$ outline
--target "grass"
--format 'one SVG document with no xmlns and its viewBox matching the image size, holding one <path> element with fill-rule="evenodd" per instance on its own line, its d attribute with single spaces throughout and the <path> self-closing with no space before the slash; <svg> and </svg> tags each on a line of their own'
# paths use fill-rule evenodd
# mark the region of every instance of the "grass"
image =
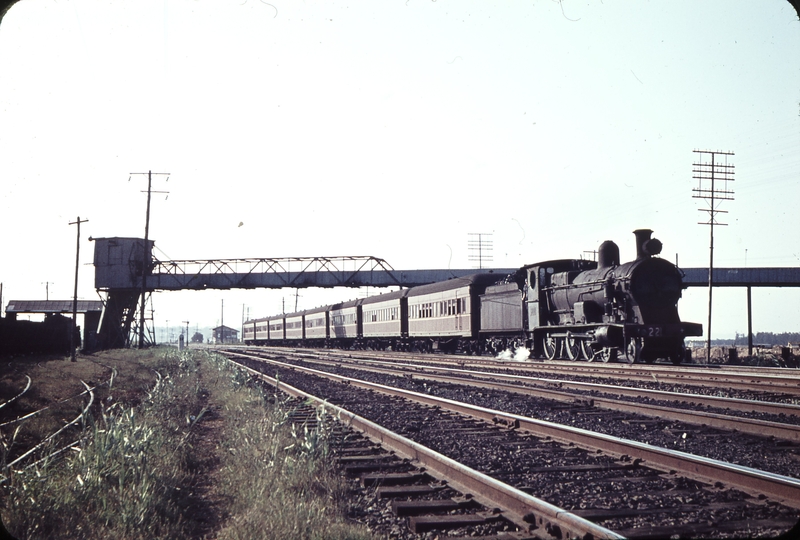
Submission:
<svg viewBox="0 0 800 540">
<path fill-rule="evenodd" d="M 7 468 L 5 464 L 15 441 L 12 429 L 0 432 L 3 442 L 0 509 L 6 527 L 19 538 L 75 538 L 118 539 L 197 538 L 248 539 L 256 538 L 371 539 L 369 533 L 345 520 L 348 509 L 347 487 L 326 461 L 329 423 L 322 419 L 319 430 L 300 431 L 288 422 L 288 404 L 260 388 L 246 375 L 230 367 L 222 358 L 204 350 L 179 351 L 168 348 L 145 351 L 118 351 L 133 356 L 148 366 L 152 383 L 133 406 L 111 399 L 113 394 L 130 396 L 131 389 L 115 387 L 125 377 L 117 376 L 102 403 L 84 422 L 76 445 L 52 457 Z M 142 377 L 135 377 L 133 385 L 141 385 Z M 51 445 L 53 450 L 69 440 Z"/>
</svg>

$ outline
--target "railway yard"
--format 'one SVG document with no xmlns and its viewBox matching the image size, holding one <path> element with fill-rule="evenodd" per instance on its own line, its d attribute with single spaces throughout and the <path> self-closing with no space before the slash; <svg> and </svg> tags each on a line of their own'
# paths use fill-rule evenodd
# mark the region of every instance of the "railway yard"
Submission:
<svg viewBox="0 0 800 540">
<path fill-rule="evenodd" d="M 716 366 L 625 365 L 572 363 L 511 362 L 472 357 L 379 352 L 240 347 L 226 349 L 224 354 L 255 376 L 298 397 L 297 422 L 317 423 L 319 416 L 308 408 L 321 404 L 340 421 L 331 444 L 337 459 L 365 501 L 358 519 L 380 534 L 391 538 L 433 538 L 445 536 L 527 538 L 732 538 L 775 537 L 788 534 L 800 517 L 800 387 L 795 370 Z"/>
</svg>

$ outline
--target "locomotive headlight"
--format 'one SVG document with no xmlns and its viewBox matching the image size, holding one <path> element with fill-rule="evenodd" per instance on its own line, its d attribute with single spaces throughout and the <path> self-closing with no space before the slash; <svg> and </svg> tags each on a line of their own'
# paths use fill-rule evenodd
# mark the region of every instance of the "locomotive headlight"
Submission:
<svg viewBox="0 0 800 540">
<path fill-rule="evenodd" d="M 660 254 L 664 245 L 657 239 L 653 238 L 646 241 L 643 247 L 645 253 L 651 256 Z"/>
</svg>

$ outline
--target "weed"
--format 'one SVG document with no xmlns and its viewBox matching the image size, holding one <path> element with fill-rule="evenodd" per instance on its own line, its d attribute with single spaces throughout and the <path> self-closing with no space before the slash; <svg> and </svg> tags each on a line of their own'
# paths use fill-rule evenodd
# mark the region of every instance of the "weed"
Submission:
<svg viewBox="0 0 800 540">
<path fill-rule="evenodd" d="M 149 366 L 152 377 L 149 388 L 139 388 L 141 399 L 137 407 L 108 402 L 84 419 L 79 442 L 67 447 L 67 452 L 53 452 L 55 442 L 49 445 L 48 457 L 34 463 L 5 468 L 6 459 L 19 431 L 0 433 L 0 464 L 7 480 L 0 488 L 0 507 L 6 527 L 21 538 L 116 538 L 135 539 L 180 538 L 216 535 L 220 539 L 283 538 L 367 539 L 370 535 L 346 522 L 347 488 L 324 458 L 328 455 L 327 437 L 331 424 L 322 413 L 314 429 L 296 427 L 288 421 L 289 401 L 262 390 L 247 374 L 233 368 L 222 358 L 202 350 L 179 351 L 170 348 L 145 351 L 119 351 Z M 113 371 L 115 393 L 132 391 L 124 386 L 124 373 Z M 131 378 L 132 384 L 142 384 L 143 378 Z"/>
</svg>

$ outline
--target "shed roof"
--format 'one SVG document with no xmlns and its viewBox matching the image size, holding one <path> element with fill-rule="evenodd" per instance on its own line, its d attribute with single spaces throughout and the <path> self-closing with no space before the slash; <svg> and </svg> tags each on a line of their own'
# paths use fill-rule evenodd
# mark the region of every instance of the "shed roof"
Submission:
<svg viewBox="0 0 800 540">
<path fill-rule="evenodd" d="M 72 313 L 73 309 L 73 300 L 10 300 L 6 307 L 6 313 Z M 98 300 L 77 300 L 77 313 L 97 312 L 101 312 L 103 308 L 102 301 Z"/>
<path fill-rule="evenodd" d="M 212 329 L 213 332 L 219 332 L 221 328 L 225 330 L 224 331 L 229 333 L 232 332 L 238 333 L 239 331 L 233 328 L 223 325 L 224 326 L 219 326 Z"/>
</svg>

